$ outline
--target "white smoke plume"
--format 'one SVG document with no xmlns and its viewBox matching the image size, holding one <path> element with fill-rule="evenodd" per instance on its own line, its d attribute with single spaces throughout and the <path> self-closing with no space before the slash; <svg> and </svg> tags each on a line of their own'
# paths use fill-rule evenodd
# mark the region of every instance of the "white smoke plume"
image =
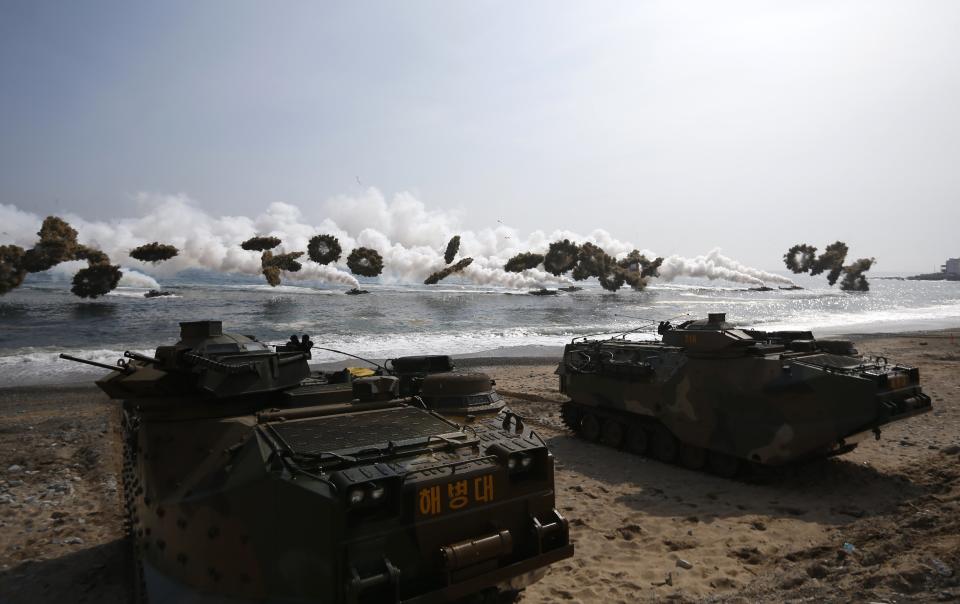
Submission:
<svg viewBox="0 0 960 604">
<path fill-rule="evenodd" d="M 152 277 L 135 270 L 121 267 L 122 271 L 122 276 L 118 284 L 119 287 L 158 289 L 160 287 L 158 282 Z"/>
<path fill-rule="evenodd" d="M 700 277 L 713 280 L 717 279 L 756 285 L 762 285 L 766 282 L 793 284 L 792 280 L 776 274 L 749 267 L 721 254 L 719 249 L 715 249 L 704 255 L 697 256 L 693 258 L 685 258 L 675 255 L 665 258 L 659 270 L 661 280 L 669 281 L 679 276 Z"/>
<path fill-rule="evenodd" d="M 275 236 L 283 240 L 278 252 L 305 251 L 310 237 L 324 232 L 338 237 L 344 252 L 339 262 L 321 266 L 302 257 L 303 270 L 295 273 L 283 272 L 283 280 L 308 280 L 356 287 L 358 283 L 345 266 L 346 256 L 359 245 L 377 250 L 384 259 L 383 283 L 422 283 L 427 276 L 446 265 L 442 256 L 447 242 L 454 233 L 461 236 L 459 258 L 472 257 L 475 261 L 459 275 L 470 283 L 519 289 L 571 283 L 567 277 L 557 277 L 537 268 L 514 274 L 503 271 L 503 264 L 519 252 L 545 253 L 551 241 L 567 238 L 577 243 L 592 242 L 615 256 L 623 257 L 637 246 L 598 229 L 585 235 L 563 230 L 551 232 L 535 231 L 523 237 L 514 229 L 504 225 L 477 230 L 462 229 L 458 212 L 430 210 L 410 193 L 399 193 L 388 201 L 378 189 L 370 188 L 356 196 L 338 196 L 322 205 L 322 219 L 312 224 L 298 207 L 275 201 L 257 216 L 212 216 L 183 195 L 139 195 L 136 201 L 141 216 L 92 222 L 71 214 L 61 216 L 77 229 L 79 242 L 104 250 L 114 262 L 159 279 L 189 268 L 258 275 L 261 271 L 260 253 L 243 250 L 239 243 L 255 235 Z M 660 280 L 668 281 L 680 276 L 701 277 L 753 284 L 765 282 L 792 283 L 785 277 L 748 267 L 715 251 L 689 259 L 676 255 L 666 258 L 660 270 Z M 0 242 L 29 247 L 35 243 L 43 216 L 25 212 L 12 205 L 0 205 L 0 223 L 5 226 Z M 132 248 L 154 241 L 171 244 L 180 249 L 180 255 L 157 265 L 136 261 L 127 255 Z M 640 249 L 649 259 L 658 256 L 652 251 Z"/>
<path fill-rule="evenodd" d="M 463 270 L 462 274 L 473 283 L 480 285 L 492 285 L 516 288 L 516 289 L 542 287 L 548 284 L 558 284 L 567 285 L 573 282 L 564 277 L 558 277 L 539 269 L 529 269 L 519 273 L 510 273 L 502 270 L 502 262 L 494 266 L 481 266 L 475 262 Z"/>
</svg>

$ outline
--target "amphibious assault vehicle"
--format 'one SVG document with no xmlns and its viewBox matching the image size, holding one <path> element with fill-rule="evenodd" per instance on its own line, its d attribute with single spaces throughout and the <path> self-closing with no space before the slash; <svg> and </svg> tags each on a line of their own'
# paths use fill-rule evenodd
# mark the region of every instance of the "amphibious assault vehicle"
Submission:
<svg viewBox="0 0 960 604">
<path fill-rule="evenodd" d="M 583 438 L 696 469 L 705 468 L 730 477 L 751 464 L 771 466 L 849 452 L 871 432 L 879 439 L 881 426 L 930 411 L 930 399 L 920 388 L 918 369 L 860 356 L 850 341 L 816 340 L 809 331 L 763 331 L 736 328 L 719 312 L 706 320 L 690 321 L 675 326 L 663 321 L 659 326 L 660 341 L 631 340 L 624 334 L 609 339 L 576 339 L 566 346 L 558 371 L 561 391 L 571 399 L 561 407 L 564 423 Z"/>
<path fill-rule="evenodd" d="M 175 345 L 158 347 L 153 357 L 127 352 L 112 374 L 96 382 L 111 398 L 121 399 L 124 452 L 123 480 L 128 527 L 138 566 L 135 600 L 159 603 L 238 602 L 432 603 L 457 601 L 466 597 L 501 601 L 543 575 L 548 564 L 572 555 L 567 523 L 554 507 L 553 459 L 544 442 L 510 411 L 463 428 L 421 407 L 420 400 L 399 396 L 400 378 L 385 375 L 353 379 L 351 400 L 330 403 L 309 375 L 310 339 L 274 350 L 250 336 L 223 334 L 220 321 L 181 323 L 181 338 Z"/>
</svg>

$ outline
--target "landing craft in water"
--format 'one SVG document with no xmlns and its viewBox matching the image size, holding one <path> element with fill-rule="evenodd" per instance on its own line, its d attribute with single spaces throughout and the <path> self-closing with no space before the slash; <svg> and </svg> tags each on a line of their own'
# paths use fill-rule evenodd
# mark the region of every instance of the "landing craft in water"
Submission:
<svg viewBox="0 0 960 604">
<path fill-rule="evenodd" d="M 175 295 L 171 292 L 152 289 L 147 292 L 143 294 L 144 298 L 166 297 Z"/>
<path fill-rule="evenodd" d="M 403 603 L 453 602 L 472 596 L 489 601 L 515 597 L 523 587 L 543 576 L 549 564 L 573 555 L 567 523 L 554 506 L 553 457 L 541 439 L 510 411 L 474 422 L 465 429 L 422 407 L 420 400 L 400 395 L 401 377 L 383 375 L 354 378 L 348 400 L 328 403 L 310 375 L 310 338 L 295 339 L 275 351 L 250 336 L 223 333 L 219 321 L 181 323 L 181 338 L 175 345 L 157 347 L 154 357 L 128 352 L 117 367 L 82 360 L 114 372 L 96 383 L 112 398 L 122 400 L 123 484 L 127 522 L 136 568 L 134 601 L 174 602 Z"/>
<path fill-rule="evenodd" d="M 561 391 L 571 399 L 561 407 L 564 423 L 583 438 L 695 469 L 707 468 L 720 475 L 733 476 L 747 465 L 777 466 L 797 461 L 847 453 L 871 433 L 879 439 L 882 426 L 931 411 L 930 397 L 921 391 L 918 368 L 888 362 L 885 358 L 868 359 L 860 355 L 848 340 L 816 340 L 809 331 L 763 331 L 738 328 L 726 322 L 724 313 L 717 313 L 704 320 L 659 324 L 660 341 L 634 341 L 625 334 L 606 339 L 576 339 L 566 346 L 558 371 Z"/>
</svg>

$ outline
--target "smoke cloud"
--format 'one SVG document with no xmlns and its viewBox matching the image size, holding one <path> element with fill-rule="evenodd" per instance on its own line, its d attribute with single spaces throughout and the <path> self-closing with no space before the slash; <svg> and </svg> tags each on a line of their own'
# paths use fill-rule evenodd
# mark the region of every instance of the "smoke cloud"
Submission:
<svg viewBox="0 0 960 604">
<path fill-rule="evenodd" d="M 475 259 L 457 275 L 472 284 L 518 288 L 532 288 L 573 283 L 568 277 L 551 275 L 540 267 L 509 273 L 502 269 L 510 258 L 522 252 L 546 253 L 551 242 L 567 239 L 578 244 L 594 243 L 616 258 L 622 259 L 639 246 L 598 229 L 584 235 L 565 230 L 535 231 L 524 236 L 504 224 L 477 230 L 463 230 L 459 212 L 431 210 L 409 193 L 399 193 L 388 200 L 378 189 L 370 188 L 358 195 L 335 197 L 319 207 L 320 221 L 310 221 L 296 205 L 274 202 L 256 216 L 214 216 L 201 209 L 186 196 L 141 194 L 135 199 L 140 216 L 92 222 L 74 214 L 62 215 L 78 232 L 78 242 L 102 250 L 121 265 L 160 280 L 185 269 L 196 268 L 221 272 L 261 275 L 261 253 L 241 249 L 241 243 L 253 237 L 277 237 L 283 242 L 273 251 L 277 254 L 307 251 L 310 240 L 321 233 L 337 238 L 343 253 L 339 260 L 323 265 L 304 260 L 301 271 L 283 274 L 285 279 L 359 287 L 359 283 L 346 266 L 346 257 L 359 246 L 376 250 L 383 258 L 382 283 L 422 283 L 427 276 L 446 267 L 444 255 L 452 234 L 460 234 L 459 255 Z M 716 250 L 692 258 L 667 256 L 659 269 L 661 282 L 687 276 L 754 284 L 765 282 L 791 284 L 790 279 L 741 264 Z M 0 235 L 0 244 L 14 244 L 29 248 L 37 241 L 36 233 L 44 217 L 0 203 L 0 221 L 6 233 Z M 129 258 L 130 249 L 158 240 L 176 247 L 180 254 L 158 265 Z M 651 250 L 638 248 L 648 259 L 659 256 Z"/>
<path fill-rule="evenodd" d="M 747 266 L 735 260 L 723 255 L 719 249 L 714 249 L 705 255 L 697 256 L 693 258 L 684 258 L 676 255 L 665 258 L 659 269 L 661 280 L 670 281 L 679 276 L 700 277 L 716 280 L 725 280 L 740 283 L 760 285 L 766 282 L 787 284 L 792 285 L 793 281 L 786 277 Z"/>
</svg>

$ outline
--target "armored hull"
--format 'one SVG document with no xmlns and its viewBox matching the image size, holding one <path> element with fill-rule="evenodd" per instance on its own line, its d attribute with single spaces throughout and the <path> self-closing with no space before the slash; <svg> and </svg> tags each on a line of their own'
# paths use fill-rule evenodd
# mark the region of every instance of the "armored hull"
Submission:
<svg viewBox="0 0 960 604">
<path fill-rule="evenodd" d="M 622 338 L 576 341 L 566 346 L 558 371 L 561 391 L 571 398 L 563 407 L 564 422 L 582 437 L 697 469 L 706 467 L 722 475 L 733 475 L 749 464 L 773 466 L 851 451 L 867 435 L 879 437 L 881 426 L 930 411 L 930 398 L 921 391 L 918 369 L 860 356 L 849 342 L 815 340 L 810 332 L 765 332 L 735 328 L 721 315 L 711 315 L 710 320 L 689 322 L 676 327 L 661 323 L 662 341 L 634 341 Z"/>
<path fill-rule="evenodd" d="M 156 357 L 139 357 L 97 383 L 110 395 L 123 400 L 125 502 L 130 538 L 138 564 L 136 595 L 139 602 L 366 602 L 412 603 L 453 602 L 469 596 L 499 597 L 513 594 L 544 574 L 548 564 L 572 555 L 567 524 L 554 507 L 553 458 L 543 442 L 510 412 L 472 424 L 468 431 L 398 395 L 398 378 L 382 376 L 354 380 L 353 400 L 332 402 L 309 377 L 308 349 L 273 352 L 249 337 L 220 334 L 219 323 L 185 324 L 179 344 L 158 349 Z"/>
</svg>

